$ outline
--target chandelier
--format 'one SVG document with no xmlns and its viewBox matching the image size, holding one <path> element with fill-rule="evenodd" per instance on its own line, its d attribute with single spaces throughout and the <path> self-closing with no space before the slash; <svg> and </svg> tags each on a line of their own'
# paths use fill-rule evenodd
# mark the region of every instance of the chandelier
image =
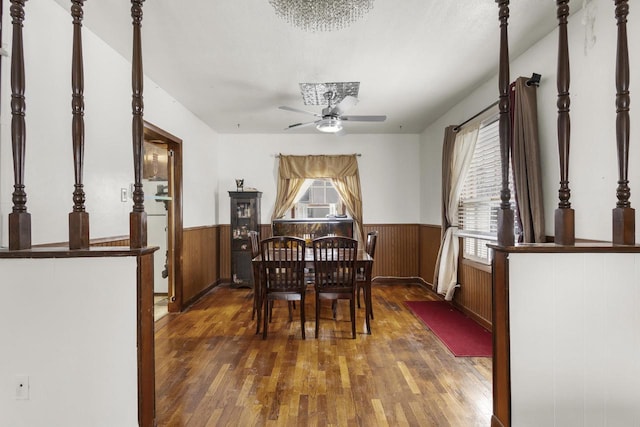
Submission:
<svg viewBox="0 0 640 427">
<path fill-rule="evenodd" d="M 292 25 L 306 31 L 313 32 L 339 30 L 348 26 L 362 17 L 373 8 L 373 0 L 269 0 L 269 2 L 274 8 L 277 15 Z"/>
</svg>

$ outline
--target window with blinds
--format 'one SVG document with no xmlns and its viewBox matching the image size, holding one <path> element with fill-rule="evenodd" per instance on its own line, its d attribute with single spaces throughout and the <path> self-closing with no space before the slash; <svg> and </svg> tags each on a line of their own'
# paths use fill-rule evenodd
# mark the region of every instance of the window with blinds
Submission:
<svg viewBox="0 0 640 427">
<path fill-rule="evenodd" d="M 293 208 L 285 217 L 288 218 L 324 218 L 340 214 L 344 214 L 345 210 L 344 204 L 337 191 L 333 185 L 330 179 L 321 178 L 319 179 L 307 179 L 303 188 L 298 196 Z"/>
<path fill-rule="evenodd" d="M 492 255 L 486 244 L 497 241 L 497 217 L 500 204 L 500 191 L 502 186 L 498 114 L 482 122 L 480 127 L 471 163 L 465 179 L 459 201 L 458 219 L 459 223 L 459 236 L 463 238 L 463 257 L 486 264 L 490 264 Z M 515 207 L 511 167 L 509 167 L 509 184 L 511 191 L 511 204 Z"/>
</svg>

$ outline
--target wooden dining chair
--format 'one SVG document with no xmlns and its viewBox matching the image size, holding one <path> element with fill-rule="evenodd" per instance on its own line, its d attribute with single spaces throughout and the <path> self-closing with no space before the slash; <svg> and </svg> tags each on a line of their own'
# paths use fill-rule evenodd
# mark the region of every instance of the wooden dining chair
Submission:
<svg viewBox="0 0 640 427">
<path fill-rule="evenodd" d="M 302 338 L 305 339 L 305 304 L 306 286 L 304 270 L 305 266 L 305 241 L 296 237 L 286 236 L 279 236 L 265 239 L 260 242 L 262 260 L 260 261 L 261 296 L 260 306 L 264 308 L 263 319 L 263 339 L 267 337 L 268 325 L 273 300 L 300 301 L 300 314 Z"/>
<path fill-rule="evenodd" d="M 319 334 L 320 310 L 320 300 L 331 300 L 348 299 L 350 303 L 350 315 L 352 330 L 352 338 L 356 338 L 356 314 L 355 310 L 356 290 L 356 266 L 358 242 L 353 238 L 333 236 L 317 238 L 312 243 L 313 248 L 315 280 L 314 284 L 316 305 L 316 315 L 315 334 L 317 339 Z"/>
<path fill-rule="evenodd" d="M 371 292 L 370 283 L 367 282 L 366 277 L 367 272 L 364 268 L 360 268 L 357 272 L 356 280 L 357 288 L 357 304 L 358 308 L 361 308 L 360 299 L 360 293 L 361 289 L 365 289 L 365 292 Z M 367 235 L 365 246 L 365 250 L 370 257 L 374 258 L 378 233 L 377 231 L 369 231 Z M 369 307 L 369 314 L 373 320 L 373 312 L 372 307 Z M 369 268 L 372 268 L 372 265 L 369 265 Z M 368 286 L 368 290 L 364 288 Z M 372 272 L 368 272 L 369 274 Z M 365 296 L 366 299 L 366 293 Z"/>
</svg>

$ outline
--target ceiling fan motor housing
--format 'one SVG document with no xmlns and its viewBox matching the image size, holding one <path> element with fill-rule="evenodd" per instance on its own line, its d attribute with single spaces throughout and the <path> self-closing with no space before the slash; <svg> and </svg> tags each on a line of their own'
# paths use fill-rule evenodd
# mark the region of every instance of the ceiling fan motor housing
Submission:
<svg viewBox="0 0 640 427">
<path fill-rule="evenodd" d="M 342 128 L 342 124 L 341 120 L 335 117 L 324 117 L 323 119 L 317 122 L 316 127 L 319 131 L 327 133 L 332 133 L 339 132 Z"/>
</svg>

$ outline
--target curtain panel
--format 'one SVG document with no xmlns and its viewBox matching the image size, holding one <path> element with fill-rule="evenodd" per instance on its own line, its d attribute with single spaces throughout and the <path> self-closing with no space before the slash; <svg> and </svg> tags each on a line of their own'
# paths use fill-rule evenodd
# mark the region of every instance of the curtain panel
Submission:
<svg viewBox="0 0 640 427">
<path fill-rule="evenodd" d="M 447 218 L 447 207 L 449 204 L 449 197 L 451 185 L 451 158 L 453 154 L 453 148 L 455 141 L 455 126 L 452 125 L 445 128 L 442 152 L 441 190 L 441 241 L 436 261 L 433 282 L 434 290 L 437 289 L 439 281 L 439 273 L 444 242 L 447 229 L 451 226 Z"/>
<path fill-rule="evenodd" d="M 455 290 L 458 286 L 457 279 L 457 273 L 459 250 L 459 242 L 456 233 L 458 229 L 458 207 L 460 194 L 473 154 L 480 124 L 462 130 L 455 134 L 452 126 L 446 128 L 443 152 L 443 174 L 448 170 L 447 184 L 448 190 L 443 187 L 443 207 L 444 211 L 443 226 L 443 237 L 439 251 L 434 283 L 437 293 L 445 296 L 445 300 L 452 300 Z M 443 185 L 445 180 L 443 175 Z"/>
<path fill-rule="evenodd" d="M 546 241 L 542 185 L 538 131 L 536 87 L 527 85 L 527 78 L 519 77 L 513 84 L 513 89 L 511 93 L 512 109 L 512 164 L 514 179 L 516 207 L 516 212 L 522 234 L 519 238 L 519 242 L 532 243 L 541 243 Z"/>
<path fill-rule="evenodd" d="M 345 204 L 347 210 L 354 221 L 354 234 L 360 242 L 364 242 L 361 187 L 356 155 L 322 155 L 290 156 L 280 154 L 277 195 L 272 220 L 283 217 L 290 208 L 294 205 L 296 197 L 307 179 L 327 178 L 331 179 L 332 183 Z"/>
</svg>

